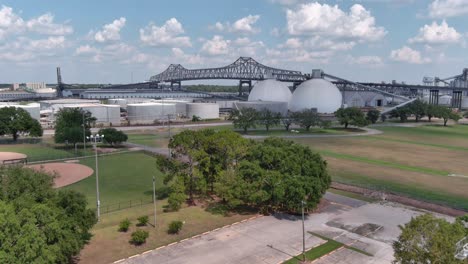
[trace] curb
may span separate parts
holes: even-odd
[[[171,246],[182,243],[182,242],[200,237],[211,233],[223,229],[242,223],[253,220],[264,216],[262,215],[257,215],[252,217],[251,217],[231,224],[220,227],[210,231],[205,232],[201,234],[198,234],[188,238],[183,239],[179,241],[174,242],[167,245],[161,246],[157,248],[150,250],[148,250],[142,253],[138,254],[112,262],[113,263],[120,263],[127,260],[155,251]]]

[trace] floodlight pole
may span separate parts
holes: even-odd
[[[94,146],[95,150],[95,161],[96,181],[96,195],[97,215],[97,220],[99,223],[100,219],[100,202],[99,183],[99,175],[98,158],[97,145],[98,139],[100,139],[104,138],[104,135],[102,135],[96,134],[96,135],[88,137],[90,139]]]
[[[155,178],[153,175],[153,196],[154,212],[154,228],[156,228],[156,212],[157,214],[156,209],[156,198],[155,183]]]
[[[86,135],[85,120],[85,116],[84,111],[82,111],[82,115],[83,123],[82,121],[83,131],[83,136],[84,150],[84,154],[82,155],[86,156]]]
[[[170,116],[168,113],[168,126],[169,140],[170,142],[171,136],[171,129],[170,120]],[[169,146],[168,145],[169,153],[169,157],[171,157],[171,150]]]
[[[303,251],[302,249],[303,261],[307,260],[305,258],[305,235],[304,218],[304,206],[305,202],[303,201],[301,201],[302,213],[302,224],[303,240]]]

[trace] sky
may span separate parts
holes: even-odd
[[[196,0],[157,0],[112,0],[61,0],[0,0],[0,83],[27,82],[56,83],[56,67],[61,66],[62,78],[65,83],[121,83],[142,82],[166,69],[171,63],[183,65],[187,68],[218,67],[228,65],[241,56],[251,57],[264,65],[309,73],[314,69],[321,69],[330,74],[355,81],[370,81],[375,82],[396,80],[419,85],[424,76],[447,77],[460,74],[463,68],[468,67],[468,0],[341,0],[331,1],[277,0]],[[203,84],[209,81],[196,81]]]

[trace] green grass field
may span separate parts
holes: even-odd
[[[309,250],[310,251],[306,251],[305,256],[307,261],[311,261],[319,258],[343,246],[342,245],[342,244],[332,240],[330,240],[325,243]],[[302,261],[303,255],[295,257],[283,263],[286,264],[298,264],[302,263]]]
[[[247,135],[275,136],[283,136],[306,135],[310,134],[311,135],[321,135],[319,134],[328,135],[326,134],[335,135],[347,134],[351,133],[362,132],[364,131],[359,129],[329,128],[327,129],[321,128],[311,128],[309,132],[302,128],[294,128],[292,129],[298,131],[298,133],[293,132],[289,131],[285,131],[284,127],[280,127],[270,128],[270,131],[267,132],[264,127],[257,127],[256,129],[252,129],[248,130]],[[240,133],[243,133],[243,131],[239,129],[234,130]]]
[[[142,152],[132,152],[99,157],[99,185],[101,205],[103,208],[107,205],[115,204],[125,202],[132,200],[136,201],[140,199],[151,199],[152,195],[152,177],[156,175],[156,185],[162,188],[162,174],[157,170],[154,158]],[[95,173],[93,175],[77,183],[64,187],[66,189],[74,190],[85,194],[91,207],[96,207],[96,182]],[[95,158],[91,158],[82,159],[80,163],[95,169]]]
[[[46,145],[40,144],[19,144],[15,145],[0,145],[0,152],[16,152],[26,154],[28,157],[28,161],[31,162],[47,160],[61,159],[66,158],[72,158],[82,154],[80,150],[76,156],[72,149],[68,150],[54,148]]]

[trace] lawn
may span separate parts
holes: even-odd
[[[90,263],[108,263],[153,249],[174,242],[239,221],[252,217],[252,213],[235,214],[228,216],[224,216],[220,214],[212,214],[200,206],[185,207],[177,212],[163,212],[163,207],[167,201],[158,201],[157,205],[157,228],[153,228],[152,224],[154,220],[152,204],[145,205],[104,215],[101,222],[96,225],[93,229],[93,237],[90,243],[81,251],[79,263],[87,264]],[[146,243],[140,246],[134,246],[129,243],[131,232],[135,231],[136,218],[143,215],[149,215],[150,225],[140,228],[149,231],[149,237]],[[169,235],[167,232],[168,224],[174,220],[184,221],[185,223],[180,233],[176,235]],[[118,223],[126,218],[132,221],[132,226],[127,233],[118,232]]]
[[[468,210],[468,176],[468,164],[465,159],[468,146],[468,125],[456,125],[447,127],[430,125],[419,127],[376,127],[382,130],[384,134],[365,137],[341,138],[309,138],[293,139],[299,143],[304,144],[321,153],[328,162],[330,173],[334,181],[382,191],[387,191],[422,200],[462,209]]]
[[[330,240],[325,243],[316,247],[311,249],[305,253],[306,260],[311,261],[319,258],[343,246],[341,243],[331,240]],[[286,264],[298,264],[302,263],[303,256],[302,255],[293,258],[283,263]]]
[[[77,156],[72,149],[68,150],[54,148],[44,144],[36,143],[38,144],[26,144],[4,145],[0,145],[0,152],[16,152],[26,154],[28,157],[28,161],[31,162],[47,160],[51,160],[67,158],[72,158]],[[81,152],[78,152],[78,156],[80,156]]]
[[[267,132],[264,127],[258,127],[255,129],[250,129],[247,131],[247,135],[271,136],[288,136],[309,134],[312,135],[322,135],[320,134],[327,135],[327,134],[334,135],[340,135],[352,133],[363,132],[363,130],[350,128],[349,129],[339,128],[330,128],[326,129],[322,128],[312,128],[308,131],[302,128],[293,128],[291,129],[299,132],[286,131],[283,127],[272,128]],[[235,129],[236,132],[243,133],[243,130]]]
[[[154,157],[148,155],[142,152],[131,152],[99,157],[99,185],[101,205],[104,211],[106,206],[121,203],[127,202],[131,200],[136,202],[142,199],[150,200],[152,196],[152,177],[156,175],[156,185],[162,188],[162,174],[157,170]],[[74,190],[83,193],[88,199],[90,207],[96,207],[96,182],[95,173],[93,175],[81,181],[63,188]],[[92,158],[81,159],[81,163],[95,169],[95,160],[93,156]]]

